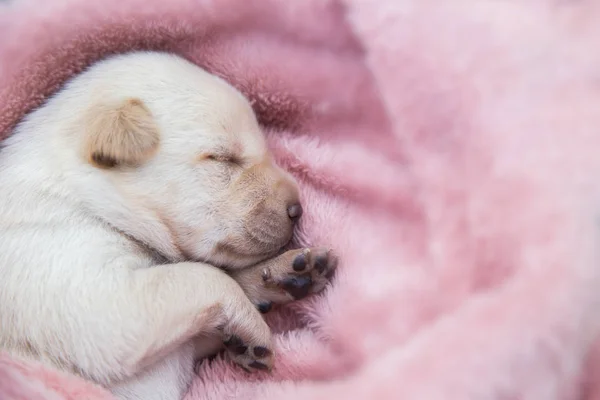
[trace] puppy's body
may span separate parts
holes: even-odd
[[[178,58],[159,53],[137,53],[105,60],[70,82],[64,89],[22,122],[0,152],[0,288],[0,349],[74,372],[112,389],[118,396],[128,399],[180,399],[190,380],[194,358],[215,352],[225,340],[231,359],[248,369],[269,369],[272,361],[270,331],[256,307],[266,304],[283,303],[322,289],[336,263],[326,251],[312,249],[291,251],[272,258],[290,238],[299,207],[297,189],[292,179],[273,164],[249,104],[239,93],[223,81]]]

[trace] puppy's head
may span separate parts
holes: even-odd
[[[105,189],[96,192],[98,208],[112,208],[105,216],[109,223],[155,248],[163,248],[164,244],[152,242],[166,237],[179,258],[205,261],[232,268],[246,266],[274,254],[291,239],[294,225],[302,214],[297,185],[294,180],[274,163],[250,105],[238,91],[221,79],[188,62],[170,55],[153,53],[135,53],[107,60],[93,67],[79,78],[78,85],[86,90],[88,101],[81,122],[84,132],[79,148],[80,158],[92,174],[106,183]]]

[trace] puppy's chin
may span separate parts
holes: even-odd
[[[290,243],[295,230],[290,226],[280,227],[276,230],[258,229],[250,230],[246,226],[228,227],[225,222],[224,226],[214,226],[207,228],[205,223],[203,229],[195,229],[191,226],[184,229],[178,229],[176,234],[172,236],[175,246],[180,254],[185,260],[206,263],[226,269],[241,269],[278,255],[282,249]]]
[[[287,236],[271,242],[259,242],[251,237],[243,238],[239,238],[235,240],[230,239],[221,241],[215,244],[209,256],[205,261],[213,265],[226,269],[240,269],[250,266],[267,259],[271,258],[280,253],[283,248],[290,242],[291,235]]]
[[[282,249],[276,249],[276,250],[258,255],[234,255],[226,253],[215,252],[208,261],[211,265],[228,270],[242,269],[256,264],[260,262],[273,257],[279,253]]]

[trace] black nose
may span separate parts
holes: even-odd
[[[301,216],[302,216],[303,212],[302,206],[298,203],[288,206],[287,210],[289,217],[294,221],[298,220]]]

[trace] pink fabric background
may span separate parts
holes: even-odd
[[[329,291],[269,317],[277,334],[278,360],[274,374],[249,376],[220,359],[202,365],[186,399],[315,399],[360,398],[395,399],[600,399],[595,341],[599,334],[600,265],[598,257],[600,184],[600,6],[592,0],[567,1],[427,0],[102,0],[18,0],[13,7],[0,6],[0,138],[6,136],[21,117],[55,91],[69,77],[103,55],[135,49],[156,49],[176,52],[221,75],[244,91],[252,100],[279,162],[300,179],[306,212],[297,240],[300,245],[331,245],[343,256],[335,284]],[[0,399],[109,399],[109,395],[79,380],[0,355]]]

